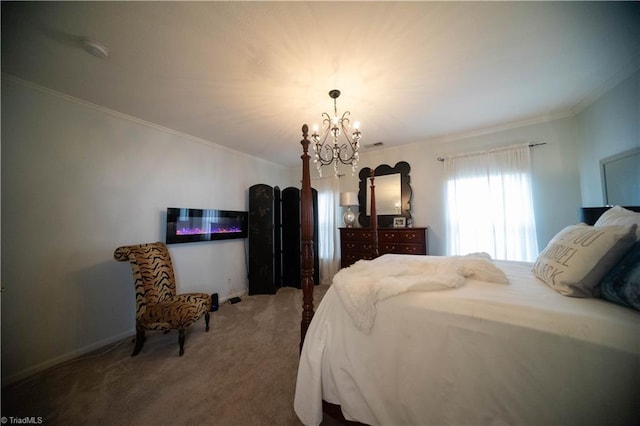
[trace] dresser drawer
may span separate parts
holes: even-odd
[[[415,243],[420,244],[424,243],[425,239],[425,231],[417,229],[404,229],[398,231],[397,235],[400,242],[407,243]]]
[[[342,256],[341,262],[342,268],[348,267],[349,266],[360,260],[370,260],[374,257],[370,254],[363,254],[349,253],[347,254]]]
[[[379,243],[379,255],[390,253],[397,254],[409,254],[422,255],[426,254],[423,244],[416,244],[394,243]]]
[[[366,229],[350,228],[345,229],[341,229],[341,239],[344,241],[354,241],[373,240],[373,231]]]
[[[397,250],[395,253],[401,254],[405,254],[424,255],[425,253],[425,249],[424,249],[422,244],[400,244],[397,246]]]
[[[343,243],[342,250],[348,252],[346,253],[353,252],[365,252],[367,253],[373,251],[373,243],[368,241],[344,241]]]
[[[400,240],[400,234],[397,230],[389,229],[390,230],[383,229],[379,229],[378,234],[379,242],[399,242]]]
[[[426,236],[427,228],[383,228],[377,230],[378,240],[378,249],[379,255],[390,253],[397,254],[408,254],[423,255],[427,254],[427,238]],[[359,260],[368,260],[374,257],[373,235],[373,230],[366,228],[340,228],[341,242],[341,267],[347,267]]]

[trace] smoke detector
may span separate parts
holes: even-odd
[[[94,40],[88,39],[86,38],[82,40],[82,45],[85,51],[94,56],[101,59],[105,59],[109,56],[109,52],[107,48],[102,44]]]

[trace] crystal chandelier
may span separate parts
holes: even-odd
[[[329,92],[329,96],[334,100],[334,113],[333,117],[326,113],[322,113],[323,123],[322,128],[320,133],[317,125],[314,125],[312,137],[315,156],[314,161],[320,176],[322,177],[322,166],[333,164],[334,174],[338,176],[338,162],[352,167],[352,173],[355,173],[359,157],[358,149],[361,136],[359,129],[359,122],[354,122],[352,132],[349,117],[351,112],[347,111],[339,118],[337,111],[336,100],[342,93],[338,90],[334,89]],[[346,142],[340,142],[339,138],[342,133]]]

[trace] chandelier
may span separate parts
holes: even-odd
[[[359,157],[358,149],[361,136],[359,129],[359,122],[354,122],[352,132],[349,117],[351,112],[347,111],[339,118],[337,111],[336,100],[342,93],[338,90],[334,89],[329,92],[329,96],[334,100],[334,116],[322,112],[323,122],[320,134],[318,133],[319,129],[317,125],[313,126],[312,140],[315,154],[314,161],[321,178],[322,176],[322,166],[333,165],[334,172],[337,177],[338,173],[338,163],[352,166],[352,173],[355,173]],[[340,135],[343,135],[345,142],[339,141]]]

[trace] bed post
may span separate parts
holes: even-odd
[[[378,239],[378,233],[377,216],[375,196],[375,184],[374,186],[375,173],[372,168],[370,171],[370,226],[372,230],[373,246],[373,258],[377,258],[379,256]]]
[[[308,139],[308,127],[306,123],[302,127],[303,140],[300,142],[303,148],[302,163],[301,214],[301,249],[302,253],[301,260],[301,284],[303,295],[303,306],[301,326],[300,352],[302,349],[307,330],[314,314],[313,297],[314,286],[313,275],[314,270],[313,233],[313,206],[310,180],[309,159],[308,149],[310,142]]]

